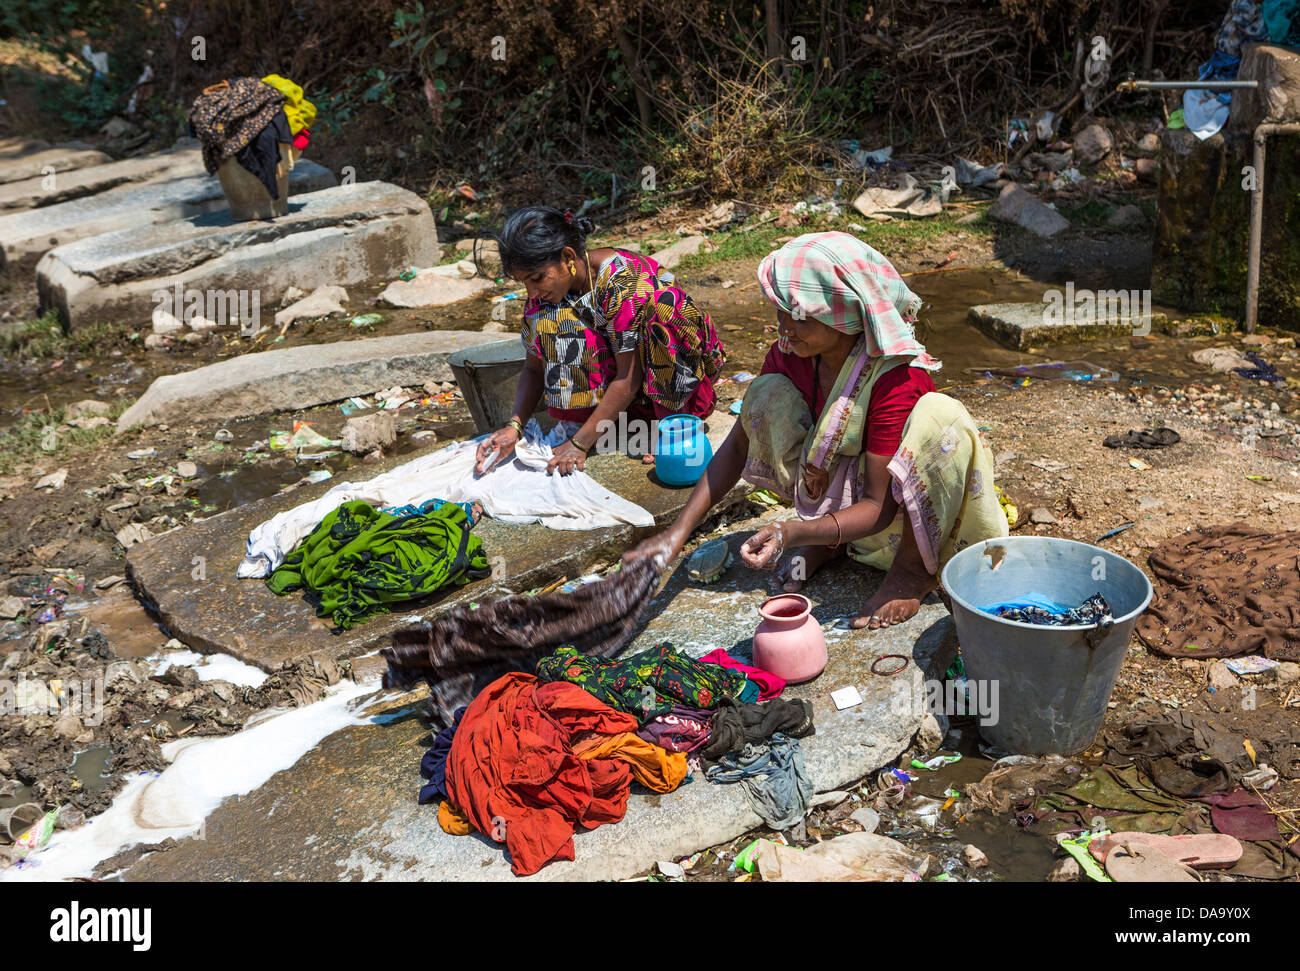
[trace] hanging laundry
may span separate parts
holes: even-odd
[[[748,683],[744,675],[716,665],[703,665],[680,653],[667,643],[628,657],[609,661],[593,659],[570,647],[563,647],[537,663],[537,676],[548,681],[567,681],[577,684],[611,707],[635,715],[639,724],[670,712],[676,703],[698,708],[713,708],[725,697],[739,695]]]
[[[454,709],[469,702],[484,686],[510,671],[531,670],[538,660],[566,644],[586,655],[605,658],[617,653],[634,635],[643,612],[655,592],[662,567],[649,558],[627,565],[600,582],[583,585],[568,593],[553,593],[536,596],[513,596],[472,607],[457,607],[431,621],[398,630],[392,636],[392,646],[380,652],[389,665],[383,679],[384,688],[410,688],[424,680],[430,687],[431,716],[440,724],[450,724]]]
[[[554,860],[574,860],[573,832],[621,820],[625,813],[633,774],[629,763],[613,758],[580,759],[572,750],[573,737],[589,733],[617,735],[635,730],[635,718],[607,707],[582,689],[566,682],[545,683],[530,675],[515,672],[506,675],[486,687],[469,706],[456,732],[448,759],[446,781],[450,800],[479,833],[508,847],[514,874],[529,875]]]
[[[655,518],[643,507],[627,501],[580,471],[568,476],[545,474],[552,452],[552,440],[543,434],[536,422],[529,421],[527,438],[518,444],[513,459],[499,463],[488,476],[475,477],[473,471],[479,439],[457,443],[415,459],[365,482],[342,482],[317,499],[281,513],[251,530],[237,575],[244,578],[267,576],[285,557],[331,511],[346,501],[360,500],[381,508],[424,502],[435,496],[451,502],[481,502],[487,515],[507,523],[541,523],[553,529],[593,529],[622,524],[652,526]]]
[[[295,135],[307,128],[314,122],[317,112],[316,106],[304,98],[302,87],[290,80],[277,74],[272,74],[263,78],[262,81],[279,91],[285,97],[284,109],[290,131]]]
[[[202,156],[208,174],[214,174],[223,162],[237,154],[270,124],[285,102],[284,94],[254,77],[240,77],[210,86],[193,102],[188,122],[202,145]]]
[[[1151,604],[1137,622],[1135,632],[1152,652],[1166,656],[1212,658],[1259,654],[1276,661],[1300,661],[1300,573],[1296,551],[1300,546],[1300,531],[1264,532],[1244,523],[1190,531],[1169,539],[1150,554],[1149,563],[1156,579]]]
[[[472,526],[459,506],[447,505],[426,516],[392,517],[362,502],[348,502],[331,512],[266,581],[274,593],[283,594],[305,587],[315,601],[318,616],[330,616],[342,630],[389,610],[389,605],[429,595],[448,585],[459,585],[491,574],[480,539],[470,533]]]
[[[717,764],[707,770],[706,775],[710,781],[721,784],[740,782],[751,807],[772,829],[783,830],[801,821],[807,814],[813,790],[805,768],[801,748],[798,741],[778,732],[763,743],[745,746],[740,752],[723,756]]]
[[[749,681],[757,685],[760,690],[756,700],[765,701],[779,697],[787,684],[785,680],[769,672],[742,663],[733,658],[724,649],[718,649],[700,658],[701,663],[718,664],[729,669],[739,671],[745,674]]]
[[[1100,593],[1096,593],[1074,608],[1066,607],[1040,594],[1032,592],[1015,599],[982,607],[983,611],[1008,620],[1044,626],[1056,626],[1097,625],[1113,620],[1110,606]]]
[[[283,111],[277,111],[267,126],[260,131],[235,157],[239,164],[260,180],[273,200],[280,198],[277,181],[277,170],[280,164],[280,144],[290,144],[292,137]]]

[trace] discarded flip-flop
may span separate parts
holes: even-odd
[[[1215,869],[1231,867],[1240,860],[1243,850],[1240,842],[1230,835],[1213,833],[1205,834],[1189,834],[1175,836],[1137,832],[1121,832],[1091,843],[1089,849],[1094,858],[1105,864],[1109,853],[1123,842],[1145,845],[1178,862],[1200,869]]]
[[[717,539],[704,544],[693,553],[686,563],[687,574],[693,580],[703,583],[711,583],[718,580],[732,561],[733,557],[725,540]]]
[[[1151,883],[1200,882],[1202,878],[1191,868],[1145,843],[1123,839],[1106,854],[1106,872],[1116,882]]]
[[[1103,445],[1110,448],[1125,447],[1149,449],[1165,447],[1181,442],[1181,434],[1170,428],[1162,427],[1151,430],[1136,431],[1131,429],[1124,435],[1117,434],[1108,436],[1103,440]]]

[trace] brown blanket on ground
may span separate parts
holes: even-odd
[[[1275,660],[1300,661],[1300,532],[1262,533],[1242,523],[1183,533],[1165,542],[1150,555],[1149,563],[1157,578],[1152,604],[1137,621],[1136,633],[1152,652],[1167,656],[1209,658],[1261,654]]]
[[[425,680],[431,688],[431,710],[435,721],[451,725],[453,710],[470,702],[483,687],[512,670],[532,673],[537,660],[568,644],[585,654],[608,659],[624,646],[636,631],[642,612],[655,593],[661,570],[651,558],[644,558],[598,582],[585,585],[571,593],[513,596],[480,605],[475,609],[461,606],[431,621],[394,631],[391,646],[380,652],[389,665],[382,682],[385,688],[407,688]]]

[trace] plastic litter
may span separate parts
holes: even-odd
[[[383,321],[383,315],[378,313],[370,313],[355,316],[351,318],[350,325],[353,327],[371,327]]]
[[[1258,655],[1247,655],[1247,656],[1225,659],[1225,665],[1234,673],[1240,675],[1250,675],[1259,674],[1278,667],[1278,662]]]
[[[837,710],[844,710],[861,704],[863,700],[858,690],[855,686],[848,686],[831,692],[831,699],[835,703]]]
[[[936,771],[948,765],[961,761],[962,756],[959,754],[951,755],[938,755],[926,760],[915,759],[911,760],[910,764],[913,768],[924,769],[930,771]]]

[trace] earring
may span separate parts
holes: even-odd
[[[569,271],[571,276],[576,275],[576,268],[575,263],[571,261],[568,265]]]

